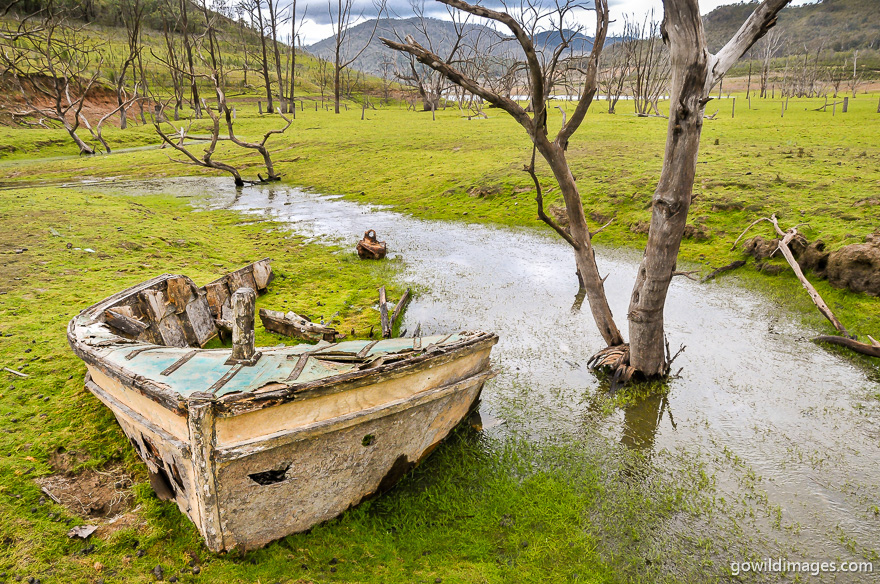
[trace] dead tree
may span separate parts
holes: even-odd
[[[594,319],[607,345],[623,344],[623,338],[615,324],[604,291],[604,281],[599,273],[581,198],[566,157],[568,141],[582,123],[596,93],[598,64],[608,27],[607,1],[599,0],[595,2],[596,24],[595,39],[591,53],[582,71],[583,89],[574,111],[551,140],[548,134],[548,99],[561,69],[567,66],[562,59],[568,40],[574,35],[560,31],[563,42],[541,62],[532,37],[526,31],[535,30],[547,21],[572,26],[568,32],[579,28],[568,19],[583,6],[573,1],[559,4],[560,9],[544,7],[536,2],[529,3],[530,9],[518,13],[519,20],[510,14],[466,3],[462,0],[439,0],[444,4],[473,15],[491,20],[509,29],[524,54],[527,65],[532,115],[514,101],[497,93],[460,71],[456,64],[447,62],[409,38],[404,43],[382,38],[382,42],[390,48],[411,54],[421,63],[438,71],[452,82],[510,114],[526,131],[535,148],[550,166],[564,199],[570,227],[570,234],[544,213],[540,188],[533,165],[528,168],[538,189],[538,215],[570,244],[573,249],[582,287],[586,293]]]
[[[852,62],[853,68],[851,77],[849,77],[847,84],[852,95],[855,99],[857,90],[862,81],[864,74],[864,67],[860,71],[857,67],[859,52],[859,50],[853,51]]]
[[[281,15],[280,0],[266,0],[268,11],[268,22],[271,35],[274,57],[275,70],[277,79],[279,103],[279,108],[281,112],[290,112],[285,98],[285,86],[282,74],[282,65],[281,61],[278,31],[280,26],[284,23],[285,19]]]
[[[9,108],[14,119],[21,120],[37,119],[35,124],[45,126],[46,119],[55,122],[65,129],[82,154],[95,154],[94,148],[83,140],[77,133],[84,118],[82,111],[87,98],[97,83],[103,61],[102,52],[103,46],[81,30],[84,25],[73,25],[50,5],[42,12],[40,21],[23,21],[14,33],[7,32],[0,37],[0,60],[19,91],[17,98],[9,97]]]
[[[775,25],[777,14],[790,0],[763,0],[733,37],[715,56],[708,51],[697,0],[664,0],[664,20],[661,32],[670,52],[671,72],[670,112],[663,166],[658,184],[653,197],[652,215],[644,257],[639,268],[628,311],[631,366],[647,376],[668,374],[668,360],[665,352],[663,315],[669,284],[676,269],[677,259],[691,201],[705,106],[710,100],[709,91],[749,48]]]
[[[761,61],[760,98],[768,98],[768,90],[769,74],[773,59],[781,49],[784,43],[781,31],[776,30],[772,30],[756,45]]]
[[[613,351],[619,356],[613,358],[619,371],[626,365],[626,376],[638,371],[648,377],[668,375],[671,360],[665,340],[663,315],[669,284],[676,271],[676,263],[691,200],[704,113],[710,90],[747,50],[775,24],[777,14],[790,0],[764,0],[727,44],[714,56],[708,50],[697,0],[665,0],[661,35],[669,49],[671,68],[671,102],[664,162],[652,203],[652,215],[644,257],[638,271],[628,313],[630,346]],[[603,281],[599,274],[579,192],[565,157],[568,140],[583,120],[595,93],[598,62],[608,25],[607,3],[603,0],[596,1],[597,27],[594,46],[583,74],[583,91],[575,109],[551,143],[547,133],[547,81],[556,64],[550,60],[550,69],[542,68],[531,40],[513,16],[456,0],[439,0],[445,4],[500,23],[509,28],[525,53],[528,64],[529,86],[534,112],[531,116],[517,104],[492,92],[416,43],[403,43],[382,39],[388,47],[413,54],[421,62],[441,72],[452,81],[506,111],[525,128],[534,145],[550,166],[562,192],[570,224],[570,232],[566,232],[543,212],[540,189],[533,167],[529,169],[538,188],[538,215],[574,248],[576,261],[595,321],[608,346],[623,345],[623,339],[615,324],[605,296]],[[536,14],[527,10],[517,11],[518,15]]]
[[[209,142],[201,157],[195,155],[185,144],[191,124],[186,127],[176,127],[169,122],[165,122],[174,128],[173,138],[163,131],[160,119],[153,121],[156,131],[165,143],[185,156],[189,160],[179,159],[170,159],[176,162],[205,167],[227,172],[232,175],[236,186],[243,186],[246,182],[259,183],[280,180],[280,176],[275,171],[267,144],[272,135],[284,133],[292,123],[281,114],[286,124],[283,128],[267,131],[260,142],[248,142],[235,135],[232,111],[227,102],[219,71],[212,68],[210,74],[201,74],[200,78],[209,80],[215,93],[218,106],[216,111],[206,103],[202,104],[212,121],[211,135]],[[240,148],[256,150],[262,156],[267,172],[267,178],[257,174],[258,181],[245,181],[236,167],[228,163],[215,160],[214,155],[220,140],[228,140]],[[210,63],[221,62],[218,54],[210,54]],[[216,42],[210,45],[209,52],[219,52],[219,46]],[[220,135],[221,123],[224,123],[228,134],[225,138]],[[210,68],[209,59],[203,57],[203,66]],[[198,40],[203,41],[211,31],[209,27],[205,34]]]
[[[669,58],[660,38],[660,24],[653,19],[653,12],[640,23],[626,19],[622,43],[630,69],[630,92],[636,112],[639,116],[649,116],[652,110],[655,115],[659,115],[658,102],[667,85],[669,76]]]
[[[431,22],[425,14],[425,0],[410,0],[410,5],[416,17],[415,27],[419,42],[431,52],[441,55],[447,63],[453,61],[463,45],[469,15],[462,17],[462,13],[446,6],[453,28],[452,38],[445,38],[440,43],[431,33]],[[442,75],[433,69],[418,62],[414,56],[410,55],[403,70],[399,69],[395,72],[396,78],[403,84],[414,88],[422,99],[423,111],[431,111],[434,118],[441,99],[441,90],[444,80]],[[404,40],[396,30],[395,35],[398,41]]]
[[[178,16],[178,31],[181,33],[185,52],[188,75],[190,81],[191,101],[193,109],[197,118],[201,117],[200,101],[198,85],[194,67],[193,48],[188,11],[190,0],[177,0]]]
[[[631,72],[628,59],[629,54],[624,45],[618,43],[605,50],[603,56],[604,65],[600,71],[600,89],[608,104],[608,114],[616,114],[616,107],[618,102],[623,95],[625,86]]]
[[[373,6],[377,13],[369,39],[359,48],[350,47],[349,34],[353,19],[354,0],[336,0],[336,11],[334,15],[333,0],[328,0],[329,13],[334,42],[334,110],[337,115],[340,111],[341,73],[348,67],[363,53],[374,37],[384,11],[385,0],[373,0]],[[354,18],[354,22],[362,19],[363,13]]]
[[[119,6],[120,14],[126,28],[127,51],[115,74],[115,87],[120,120],[120,128],[124,130],[127,126],[127,115],[126,108],[122,106],[129,98],[126,85],[126,79],[130,71],[136,73],[137,59],[142,49],[140,28],[143,20],[144,6],[141,0],[123,0]]]

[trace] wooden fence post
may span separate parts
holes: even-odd
[[[848,107],[849,97],[844,97],[843,104],[842,112],[845,113],[849,112],[848,111]]]
[[[262,104],[261,101],[258,101],[258,106],[259,114],[263,115],[262,114],[263,112],[262,108]]]
[[[735,117],[735,113],[736,97],[733,97],[732,100],[732,108],[731,117],[733,118]]]

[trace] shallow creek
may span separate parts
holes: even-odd
[[[295,233],[351,249],[367,229],[374,229],[393,255],[404,259],[403,281],[419,290],[406,313],[403,327],[412,331],[419,322],[424,334],[473,329],[496,331],[501,338],[492,356],[499,375],[485,388],[481,410],[488,432],[516,431],[528,435],[552,434],[557,428],[601,437],[641,451],[659,467],[682,457],[698,457],[715,480],[717,499],[726,501],[712,522],[733,516],[754,557],[781,556],[793,560],[874,560],[875,573],[819,580],[860,582],[880,579],[880,516],[880,405],[875,397],[879,387],[861,370],[809,341],[814,334],[770,301],[731,282],[701,284],[679,277],[672,283],[666,309],[666,329],[673,351],[682,343],[687,347],[674,364],[682,373],[670,383],[669,399],[652,398],[609,414],[595,411],[590,397],[603,390],[585,364],[591,352],[604,346],[587,309],[571,310],[577,288],[572,255],[562,240],[537,230],[497,228],[449,222],[426,222],[384,209],[286,187],[248,187],[236,192],[228,179],[181,179],[148,183],[147,190],[190,196],[197,207],[226,208],[283,222]],[[597,252],[601,272],[608,275],[606,289],[619,326],[626,327],[625,314],[640,254],[635,251],[601,248]],[[721,562],[745,559],[718,557]]]

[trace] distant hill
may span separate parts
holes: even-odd
[[[826,48],[839,52],[855,49],[880,48],[880,0],[822,0],[817,3],[785,8],[779,14],[776,29],[781,32],[786,43],[783,53],[802,51],[805,44],[814,50],[823,42]],[[757,1],[721,6],[703,17],[709,48],[714,52],[733,36],[756,6]]]
[[[780,12],[776,29],[782,33],[785,40],[781,53],[801,52],[805,44],[813,51],[824,42],[824,48],[838,52],[859,49],[880,49],[880,0],[822,0],[814,4],[785,8]],[[406,65],[404,57],[384,47],[378,39],[382,37],[395,38],[395,32],[402,38],[410,34],[421,44],[426,45],[425,37],[417,29],[417,19],[384,19],[380,21],[375,38],[354,65],[357,69],[381,76],[384,62],[399,66]],[[743,2],[719,7],[703,17],[710,50],[714,52],[733,36],[756,6],[758,2]],[[500,34],[483,25],[473,24],[467,26],[468,34],[483,39],[482,49],[496,56],[513,55],[520,59],[518,48],[509,36],[499,45]],[[452,23],[436,19],[428,19],[430,34],[435,43],[435,51],[443,57],[456,36]],[[371,20],[352,28],[349,34],[350,47],[360,48],[368,40],[375,22]],[[535,40],[538,51],[552,51],[561,41],[557,31],[538,33]],[[333,58],[335,40],[331,37],[305,48],[313,55],[327,59]],[[571,50],[576,53],[588,53],[592,48],[593,38],[577,32]],[[606,47],[620,39],[609,37],[606,41]]]
[[[390,63],[392,74],[395,66],[404,68],[407,62],[406,57],[386,47],[379,41],[380,37],[395,39],[412,35],[417,42],[428,48],[427,39],[418,27],[419,22],[417,18],[380,20],[374,37],[369,46],[353,64],[356,69],[381,76],[383,72],[383,63]],[[481,52],[498,57],[514,55],[519,59],[519,50],[512,36],[501,35],[489,27],[478,24],[468,24],[465,29],[466,38],[471,44],[477,42]],[[429,33],[431,37],[434,52],[445,57],[456,39],[456,30],[451,22],[435,19],[427,19]],[[348,32],[348,54],[353,54],[368,41],[376,21],[371,19],[354,27]],[[554,50],[562,40],[558,31],[538,33],[535,39],[536,49],[541,52]],[[326,59],[334,59],[335,39],[330,37],[305,48],[313,55]],[[573,35],[571,50],[576,54],[587,53],[592,49],[593,38],[567,29],[564,33],[566,37]]]

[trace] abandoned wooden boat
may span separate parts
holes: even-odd
[[[110,409],[149,470],[152,486],[159,496],[175,501],[197,526],[211,550],[250,549],[331,518],[368,497],[389,489],[407,470],[424,459],[475,406],[486,380],[492,375],[488,356],[498,336],[482,332],[463,332],[440,336],[259,348],[253,348],[254,290],[264,290],[272,277],[268,260],[263,260],[200,288],[183,275],[162,275],[114,295],[84,310],[68,324],[69,344],[87,366],[86,387]],[[233,348],[203,349],[219,332],[218,323],[232,328]]]

